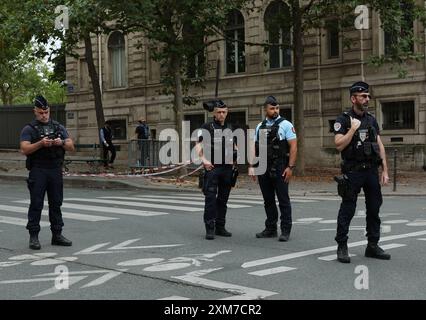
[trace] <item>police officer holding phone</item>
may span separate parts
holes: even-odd
[[[30,237],[29,248],[35,250],[42,249],[38,237],[40,230],[40,224],[41,214],[44,204],[45,193],[47,193],[49,206],[49,218],[52,235],[51,244],[61,246],[71,246],[73,243],[62,235],[62,229],[64,225],[62,218],[61,207],[63,199],[63,183],[62,168],[65,151],[74,151],[74,145],[65,128],[60,124],[50,118],[50,109],[47,100],[40,95],[35,98],[34,105],[35,120],[34,120],[23,128],[20,138],[20,148],[22,153],[27,156],[27,168],[29,171],[29,177],[27,181],[30,194],[30,204],[28,214],[28,222],[26,227],[29,231]]]
[[[335,143],[337,150],[341,153],[342,161],[342,176],[339,188],[339,193],[342,197],[342,201],[338,215],[336,241],[338,243],[337,254],[338,261],[344,263],[350,263],[347,245],[349,226],[355,212],[358,195],[362,187],[365,195],[366,209],[366,224],[368,243],[365,252],[365,256],[384,260],[389,260],[391,256],[378,246],[380,235],[380,223],[379,212],[382,201],[381,185],[387,184],[389,180],[385,149],[380,137],[380,131],[376,119],[367,111],[370,98],[369,85],[364,82],[356,82],[350,88],[350,97],[352,104],[352,108],[338,117],[334,125]],[[383,167],[379,176],[379,166]]]

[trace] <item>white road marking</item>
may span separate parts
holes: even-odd
[[[288,267],[284,266],[280,266],[282,267],[271,268],[248,273],[249,274],[259,276],[265,276],[274,274],[281,273],[293,270],[296,270],[297,268]]]
[[[163,248],[172,247],[183,246],[183,244],[179,244],[159,245],[150,245],[138,246],[128,247],[129,243],[130,244],[138,241],[142,239],[138,238],[140,239],[133,239],[125,241],[114,246],[109,248],[108,250],[120,250],[137,249],[156,248]]]
[[[394,244],[390,244],[380,245],[380,246],[383,250],[387,250],[395,248],[403,247],[407,245],[405,244],[398,244],[392,243]]]
[[[416,220],[407,224],[405,225],[410,226],[426,226],[426,220]]]
[[[170,297],[166,297],[158,299],[156,300],[190,300],[190,298],[179,296],[168,296]]]
[[[113,217],[109,217],[93,215],[89,215],[76,213],[62,212],[63,219],[64,218],[78,220],[95,222],[97,221],[101,221],[116,220],[120,218]],[[22,213],[28,213],[28,208],[21,207],[15,206],[4,205],[0,205],[0,210],[3,211],[8,211]],[[43,216],[48,216],[48,210],[43,210],[42,213]]]
[[[63,257],[65,258],[50,259],[52,258],[44,259],[32,262],[31,265],[36,266],[42,266],[59,264],[63,264],[67,262],[74,261],[78,259],[77,257]]]
[[[143,265],[159,263],[165,260],[162,258],[143,258],[141,259],[137,259],[125,261],[119,263],[116,265],[123,266],[138,266]]]
[[[101,197],[99,198],[106,199],[128,200],[135,201],[149,201],[153,202],[170,203],[178,204],[195,205],[204,207],[204,202],[193,201],[181,200],[172,200],[173,197],[167,197],[167,199],[164,199],[158,196],[141,196],[137,198],[133,197],[117,197],[113,196],[115,197]],[[227,204],[228,208],[246,208],[251,206]],[[158,200],[161,199],[160,201]],[[201,210],[203,209],[198,209]]]
[[[401,224],[411,222],[408,220],[389,220],[387,221],[382,221],[382,223],[387,224]]]
[[[314,217],[312,218],[302,218],[295,220],[298,222],[316,222],[324,219],[322,218],[318,218]]]
[[[54,286],[37,294],[31,297],[39,297],[56,293],[64,289],[58,289]],[[68,276],[69,286],[71,286],[88,277],[86,276],[70,276],[69,278]],[[56,278],[53,278],[53,280],[54,282]]]
[[[242,264],[242,268],[248,268],[266,264],[289,260],[293,259],[332,251],[336,251],[336,245],[326,247],[309,250],[298,252],[267,258],[250,261]],[[387,236],[381,238],[381,242],[420,236],[426,235],[426,230],[416,232],[397,235]],[[367,240],[362,240],[364,241],[360,241],[348,244],[348,247],[352,247],[361,246],[367,244]]]
[[[318,221],[318,223],[323,224],[333,224],[337,223],[337,220],[335,219],[331,219],[333,220],[324,220]]]
[[[28,222],[28,220],[26,219],[16,218],[14,217],[0,216],[0,223],[10,224],[15,225],[22,226],[26,226]],[[50,223],[42,221],[40,221],[40,227],[45,227],[50,225]]]
[[[223,282],[202,278],[202,276],[215,271],[223,269],[224,268],[218,268],[214,269],[199,270],[194,272],[190,272],[182,276],[173,276],[172,278],[178,279],[187,282],[204,286],[221,289],[231,293],[238,294],[221,300],[242,300],[261,299],[278,294],[275,292],[262,290],[260,289],[246,287]]]
[[[337,260],[337,254],[334,254],[330,255],[318,257],[319,260],[328,261],[332,261]],[[349,254],[350,258],[351,257],[357,256],[354,254]]]
[[[76,209],[86,211],[92,211],[109,213],[126,215],[143,216],[150,216],[165,215],[170,213],[165,212],[147,211],[138,210],[130,209],[125,209],[109,207],[100,206],[82,205],[77,204],[63,203],[61,207]],[[24,203],[29,204],[29,200],[21,200],[17,203]],[[46,201],[44,205],[49,205]]]
[[[105,204],[125,206],[142,207],[161,209],[165,209],[181,211],[193,211],[191,212],[203,210],[201,208],[187,207],[183,206],[179,206],[165,205],[148,203],[144,202],[124,201],[106,200],[100,199],[88,199],[72,198],[68,198],[63,201],[76,201],[94,203],[100,203]]]

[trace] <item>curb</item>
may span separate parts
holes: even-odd
[[[201,192],[198,187],[159,186],[153,185],[152,184],[146,185],[137,184],[130,181],[107,179],[103,179],[91,177],[68,177],[64,176],[64,187],[96,189],[106,189],[127,190],[131,191],[138,190],[165,191],[166,192]],[[294,191],[290,191],[290,196],[315,197],[338,196],[337,193],[321,190],[316,191],[318,192]],[[25,182],[28,176],[24,175],[0,174],[0,181],[12,181],[14,182],[19,181]],[[407,192],[409,193],[394,192],[383,192],[382,195],[386,197],[396,196],[403,197],[426,196],[425,192],[421,193]],[[238,188],[233,191],[234,194],[260,194],[259,190],[255,191],[250,189],[238,189]]]

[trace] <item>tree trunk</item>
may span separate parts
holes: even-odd
[[[173,57],[171,63],[172,72],[174,79],[174,83],[175,87],[174,94],[174,107],[176,123],[176,129],[178,133],[180,139],[179,144],[179,163],[183,162],[183,152],[184,150],[183,145],[184,139],[182,130],[183,112],[183,100],[182,81],[180,72],[180,68],[181,62],[179,57]],[[180,170],[179,175],[184,175],[187,173],[186,166]]]
[[[294,70],[294,89],[295,127],[297,134],[298,147],[296,171],[297,175],[303,176],[305,173],[305,136],[304,113],[304,63],[303,52],[304,52],[302,36],[303,36],[302,27],[302,12],[300,7],[299,0],[292,0],[292,9],[294,22],[293,35]]]
[[[7,91],[1,87],[1,97],[3,105],[7,105]]]
[[[85,56],[88,67],[89,76],[91,80],[93,91],[95,107],[98,131],[103,127],[105,121],[103,108],[101,91],[99,82],[99,78],[94,62],[92,48],[92,43],[90,35],[86,35],[84,39],[85,45]]]

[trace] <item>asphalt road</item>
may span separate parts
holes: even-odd
[[[46,299],[65,300],[74,299],[149,300],[166,299],[195,300],[238,299],[242,300],[325,299],[426,299],[426,197],[385,197],[381,212],[382,222],[382,246],[392,254],[391,261],[381,261],[364,257],[365,242],[365,208],[363,198],[359,199],[357,211],[351,225],[350,238],[350,253],[354,255],[351,264],[340,264],[336,260],[334,239],[339,199],[334,197],[293,197],[293,229],[289,243],[285,243],[272,239],[255,239],[255,233],[263,230],[265,216],[261,196],[231,195],[228,212],[227,229],[234,233],[231,238],[218,237],[212,241],[204,240],[203,209],[203,196],[199,193],[142,192],[106,190],[66,189],[63,210],[65,226],[64,235],[74,242],[72,247],[51,246],[48,217],[44,215],[40,237],[42,248],[39,252],[28,249],[28,236],[25,226],[29,194],[23,183],[3,182],[0,186],[0,299]]]

